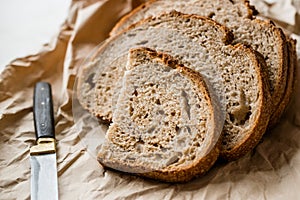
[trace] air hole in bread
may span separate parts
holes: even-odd
[[[230,113],[229,114],[230,120],[233,124],[238,125],[244,125],[249,119],[252,113],[250,110],[252,109],[248,106],[244,105],[237,105],[235,110],[234,108],[233,111]]]
[[[104,104],[106,101],[107,103],[107,98],[105,96],[103,99]]]
[[[133,33],[132,33],[127,35],[129,36],[127,37],[133,37],[137,35]]]
[[[170,158],[167,162],[167,166],[171,165],[175,163],[177,163],[180,158],[181,157],[179,152],[176,153],[179,155],[175,155]]]
[[[213,18],[215,15],[214,11],[213,13],[212,11],[208,16],[208,17],[213,19]]]
[[[233,97],[237,97],[238,96],[237,91],[236,93],[235,91],[231,93],[232,98]]]
[[[135,44],[137,45],[144,45],[148,43],[148,42],[149,41],[145,40],[143,41],[142,41],[138,43]]]
[[[155,103],[158,105],[161,105],[160,99],[156,99]]]
[[[264,57],[265,61],[266,61],[270,58],[267,56]]]
[[[179,156],[177,155],[172,156],[169,160],[168,160],[166,165],[168,166],[173,164],[177,162],[178,162],[179,158]]]
[[[227,146],[228,143],[227,140],[223,139],[222,141],[222,145],[225,146]],[[226,135],[224,135],[224,138],[226,138]]]
[[[240,104],[238,102],[234,102],[233,104],[232,102],[232,106],[238,106]]]
[[[146,113],[146,116],[145,114],[144,118],[145,120],[148,116],[148,113]]]
[[[110,87],[106,87],[106,91],[105,89],[106,92],[110,90],[112,88]]]
[[[131,94],[137,96],[138,96],[138,94],[137,90],[133,90],[135,91]]]
[[[178,135],[179,133],[180,128],[176,125],[175,130],[177,133]]]
[[[184,110],[186,113],[189,119],[190,119],[190,110],[191,108],[189,104],[189,95],[184,91],[182,91],[181,94],[182,98],[182,102]]]
[[[191,129],[188,125],[187,127],[186,127],[189,134],[191,135],[192,134]]]
[[[252,115],[252,112],[250,111],[248,111],[243,122],[244,125],[248,120],[249,120],[251,115]]]
[[[193,155],[191,156],[191,160],[193,160],[197,157],[194,155]]]
[[[91,102],[90,101],[86,101],[88,102],[87,107],[89,108],[91,106]]]
[[[229,117],[231,122],[234,123],[235,119],[235,116],[233,114],[229,113]]]
[[[174,111],[172,111],[171,114],[173,116],[175,116],[176,112]]]
[[[157,112],[161,115],[164,115],[165,114],[164,110],[160,110]]]
[[[129,160],[133,162],[137,159],[133,157],[127,157],[127,160]]]
[[[159,145],[160,144],[156,143],[151,144],[155,147],[159,147]]]
[[[149,128],[147,132],[150,133],[152,133],[155,129],[157,127],[153,126]]]
[[[91,73],[88,77],[85,82],[89,84],[90,85],[90,89],[94,88],[95,87],[95,83],[93,81],[95,74],[96,73]]]
[[[242,17],[242,15],[241,11],[238,11],[238,16],[241,17]]]
[[[195,145],[193,146],[200,147],[200,143],[198,142],[197,142],[193,144]]]

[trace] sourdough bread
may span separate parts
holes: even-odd
[[[251,47],[263,55],[267,65],[273,105],[273,111],[277,110],[282,98],[284,97],[285,92],[288,63],[288,55],[286,41],[285,37],[282,31],[271,22],[266,20],[254,19],[253,14],[257,11],[252,7],[250,6],[248,1],[242,0],[180,0],[176,1],[170,0],[153,0],[142,5],[121,19],[112,31],[110,35],[114,35],[130,26],[130,25],[150,16],[156,16],[162,13],[169,12],[174,9],[180,12],[188,14],[195,14],[209,17],[229,28],[233,32],[234,36],[233,43],[242,43]]]
[[[79,85],[79,90],[83,94],[86,90],[90,96],[86,97],[94,100],[89,107],[91,112],[98,116],[101,116],[101,103],[103,98],[112,99],[106,91],[115,89],[117,84],[109,85],[97,82],[100,78],[105,82],[118,82],[116,77],[111,77],[106,74],[112,72],[112,67],[109,63],[113,62],[115,57],[122,57],[130,48],[145,46],[173,55],[182,64],[202,74],[212,87],[217,94],[221,103],[221,109],[225,111],[224,138],[222,146],[222,156],[227,159],[235,159],[243,155],[254,148],[259,141],[265,131],[270,113],[270,98],[268,84],[263,73],[264,65],[254,51],[242,45],[227,45],[230,41],[230,35],[226,28],[216,23],[212,20],[194,15],[186,15],[174,11],[170,13],[144,20],[118,35],[108,40],[105,45],[100,48],[95,58],[94,65],[89,66],[88,72],[82,81],[83,84]],[[125,64],[128,60],[122,60],[123,65],[119,65],[120,68],[125,68]],[[88,77],[93,77],[91,84],[88,80],[92,80]],[[84,101],[80,102],[84,105]],[[113,78],[114,81],[109,80]]]
[[[176,182],[187,181],[206,172],[215,162],[219,153],[219,144],[218,139],[221,131],[217,129],[219,121],[218,118],[219,113],[217,108],[213,102],[208,89],[201,75],[181,65],[169,55],[158,53],[152,50],[144,48],[130,50],[127,68],[123,80],[123,86],[120,92],[117,103],[117,108],[113,115],[113,122],[108,129],[105,142],[101,147],[98,157],[99,162],[105,166],[119,170],[157,179],[169,182]]]

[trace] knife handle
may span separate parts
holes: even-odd
[[[34,120],[34,124],[36,136],[37,139],[42,138],[55,138],[54,120],[53,113],[53,108],[52,97],[51,86],[49,83],[45,82],[38,82],[35,86],[34,93],[33,106]]]

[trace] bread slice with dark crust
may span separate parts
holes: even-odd
[[[218,107],[212,100],[209,89],[200,74],[193,71],[181,65],[174,59],[171,56],[145,48],[139,48],[130,50],[127,68],[123,80],[123,86],[118,97],[117,108],[113,115],[113,122],[110,126],[106,135],[106,140],[99,151],[98,158],[99,162],[105,166],[122,171],[133,173],[163,181],[170,182],[180,182],[187,181],[208,171],[218,158],[220,143],[219,141],[220,131],[217,124],[220,122],[218,118],[219,112]]]
[[[287,107],[291,101],[294,91],[295,91],[296,77],[298,65],[297,64],[296,44],[296,40],[292,40],[294,39],[287,37],[288,47],[288,57],[289,65],[288,63],[287,81],[285,91],[283,97],[281,98],[280,103],[276,109],[272,114],[269,122],[268,129],[271,129],[275,127],[275,126],[280,120],[285,111],[286,111]]]
[[[90,73],[82,77],[83,80],[90,80],[89,77],[94,75],[93,84],[87,82],[79,86],[80,93],[84,95],[85,86],[94,85],[94,89],[88,93],[91,96],[86,97],[94,100],[91,112],[101,115],[98,109],[102,106],[96,101],[102,98],[113,99],[113,96],[106,95],[105,91],[117,89],[116,85],[104,85],[105,79],[112,79],[116,84],[121,77],[115,77],[106,76],[105,74],[112,71],[110,64],[117,57],[123,58],[124,52],[136,47],[146,46],[172,55],[186,66],[202,74],[204,78],[208,80],[220,100],[222,109],[225,115],[224,130],[224,138],[222,146],[222,156],[227,159],[235,159],[252,150],[264,133],[269,119],[270,111],[270,94],[268,86],[268,82],[264,74],[265,64],[260,58],[255,51],[242,45],[229,45],[230,39],[230,35],[224,27],[209,19],[193,15],[186,15],[174,11],[170,13],[144,20],[133,26],[129,29],[107,41],[105,45],[101,47],[95,57],[98,61],[88,69]],[[124,69],[128,60],[124,59],[119,67]],[[96,82],[101,78],[101,82]]]
[[[168,11],[175,10],[188,14],[195,14],[212,18],[219,23],[224,25],[232,31],[234,35],[233,43],[240,43],[251,46],[255,50],[263,55],[267,65],[273,104],[273,112],[278,113],[278,108],[282,98],[285,96],[286,80],[288,68],[288,53],[285,35],[284,34],[281,29],[277,28],[271,21],[258,19],[254,18],[253,14],[257,12],[253,6],[251,6],[247,0],[180,0],[176,1],[170,0],[152,0],[140,6],[121,19],[110,33],[114,35],[130,26],[130,25],[150,16],[156,16]]]

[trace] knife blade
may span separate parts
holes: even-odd
[[[31,176],[31,200],[58,200],[58,188],[57,173],[56,150],[56,145],[54,124],[53,109],[51,86],[49,83],[43,82],[38,82],[35,86],[34,90],[33,107],[34,124],[37,142],[37,144],[31,147],[30,150]]]

